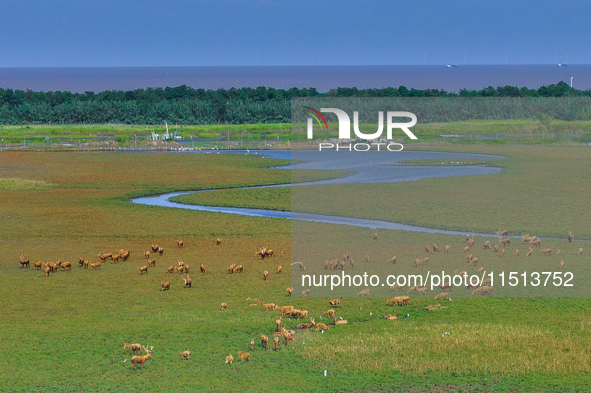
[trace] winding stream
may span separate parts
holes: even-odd
[[[340,178],[314,182],[256,187],[243,187],[243,189],[311,185],[365,183],[411,181],[433,177],[461,176],[491,174],[501,172],[502,168],[483,166],[483,160],[489,158],[504,158],[499,156],[434,152],[335,152],[295,151],[291,154],[287,151],[262,151],[249,153],[279,158],[290,159],[298,162],[291,165],[291,169],[336,169],[350,171],[350,175]],[[257,217],[281,218],[335,224],[339,224],[376,229],[387,229],[460,235],[464,236],[465,232],[438,229],[408,225],[378,220],[273,210],[196,205],[189,205],[171,201],[170,199],[177,196],[199,192],[217,191],[211,190],[176,192],[153,196],[134,198],[129,202],[146,205],[243,215]],[[415,159],[448,159],[469,160],[474,165],[464,166],[407,166],[397,165],[399,161]]]

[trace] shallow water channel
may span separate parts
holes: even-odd
[[[241,189],[313,185],[365,183],[413,181],[426,178],[437,177],[480,175],[501,172],[502,168],[485,166],[482,161],[488,158],[504,158],[499,156],[435,152],[361,152],[353,152],[281,151],[222,151],[218,153],[246,154],[259,155],[292,160],[292,164],[280,168],[303,169],[334,169],[351,171],[349,175],[341,178],[312,182],[292,184],[254,187],[245,187]],[[194,205],[173,202],[169,199],[178,196],[198,192],[217,191],[211,190],[176,192],[153,196],[134,198],[129,202],[146,205],[176,208],[260,217],[292,219],[333,224],[339,224],[376,229],[388,229],[460,235],[466,234],[461,232],[408,225],[378,220],[272,210]],[[412,166],[405,166],[397,164],[401,160],[439,159],[443,160],[456,159],[473,163],[472,165]],[[486,237],[492,234],[481,234]]]

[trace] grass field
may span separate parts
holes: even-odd
[[[407,142],[407,146],[422,148],[424,143],[443,143],[455,145],[542,144],[568,143],[574,141],[591,142],[591,121],[585,120],[572,121],[552,120],[546,124],[534,119],[512,119],[508,120],[474,120],[439,123],[423,123],[412,129],[421,138],[414,143]],[[19,148],[23,146],[42,149],[62,149],[85,148],[91,149],[110,148],[153,148],[153,142],[145,139],[153,132],[162,135],[166,132],[165,125],[80,124],[50,124],[46,125],[0,125],[0,147]],[[214,125],[169,125],[169,131],[193,142],[184,145],[201,148],[210,148],[216,145],[209,138],[221,138],[217,142],[218,147],[226,146],[235,149],[267,148],[272,141],[274,148],[289,148],[285,141],[306,142],[305,124],[278,123],[274,124]],[[331,124],[329,132],[318,134],[319,139],[338,137],[337,126]],[[360,129],[364,132],[375,131],[375,124],[361,124]],[[441,135],[455,135],[455,137],[445,137]],[[158,147],[165,147],[163,142]]]
[[[591,344],[591,306],[586,298],[554,298],[456,297],[434,312],[424,308],[435,303],[433,296],[413,297],[410,306],[394,308],[385,305],[384,298],[345,298],[337,314],[351,323],[322,332],[307,331],[295,333],[296,342],[277,351],[261,349],[259,334],[272,335],[278,313],[266,310],[248,298],[305,308],[318,323],[323,312],[330,308],[326,298],[287,298],[285,288],[290,285],[291,224],[288,220],[246,217],[129,204],[129,197],[179,190],[234,187],[291,182],[289,170],[268,169],[280,161],[233,155],[4,152],[0,152],[0,179],[0,199],[0,294],[3,300],[0,339],[6,349],[0,353],[0,391],[78,392],[163,391],[388,391],[443,392],[585,391],[591,385],[589,355]],[[479,218],[473,231],[503,228],[543,235],[563,235],[571,228],[576,236],[585,236],[585,171],[587,155],[583,147],[470,148],[471,151],[506,155],[503,174],[463,178],[431,179],[399,185],[376,185],[371,198],[403,193],[416,199],[389,216],[397,221],[411,216],[419,224],[466,229],[467,218]],[[463,237],[381,230],[381,240],[404,259],[423,253],[425,243],[451,244],[450,258],[463,258]],[[81,256],[96,263],[98,252],[131,249],[132,259],[116,264],[104,263],[100,270],[78,268],[76,262]],[[41,271],[19,266],[20,253],[33,260],[73,262],[73,271],[59,271],[46,278]],[[143,369],[131,370],[129,352],[122,349],[124,341],[154,346],[153,355]],[[350,246],[359,266],[367,248],[375,246],[369,229],[360,229]],[[155,242],[165,248],[163,256],[154,256],[157,266],[141,276],[136,268],[147,263],[141,254]],[[192,288],[183,288],[180,276],[163,272],[180,259],[191,265]],[[587,254],[575,261],[575,246],[556,238],[551,248],[561,247],[568,263],[588,264]],[[285,191],[277,187],[278,194],[246,196],[253,202],[285,206]],[[330,213],[334,207],[323,205],[332,186],[323,186],[311,208]],[[440,199],[459,199],[466,190],[473,190],[449,212],[429,192],[437,192]],[[261,260],[253,255],[262,245],[275,249],[276,257]],[[231,263],[244,264],[245,273],[226,274],[226,266]],[[319,223],[315,229],[338,237],[339,228]],[[242,199],[222,194],[239,191],[219,191],[215,199],[221,202]],[[238,351],[251,352],[251,363],[240,362]],[[548,263],[542,255],[533,255],[527,264]],[[371,261],[380,261],[392,255],[375,251]],[[160,292],[160,282],[171,281],[171,291]],[[494,203],[513,203],[526,200],[510,210]],[[177,352],[190,349],[191,360],[183,360]],[[399,320],[385,321],[384,314],[399,314]],[[229,352],[234,355],[234,365],[223,364]],[[305,321],[286,320],[288,329]],[[205,264],[209,273],[199,274],[198,265]],[[176,248],[176,239],[184,239],[185,248]],[[272,273],[266,282],[261,276],[264,269]],[[228,311],[219,310],[223,301],[228,301]],[[283,274],[275,274],[277,264],[283,266]],[[250,340],[255,339],[256,349],[250,350]],[[215,237],[225,238],[217,247]],[[361,210],[353,215],[372,215]],[[332,255],[343,250],[335,246]]]

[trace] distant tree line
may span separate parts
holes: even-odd
[[[88,124],[107,123],[130,124],[161,124],[165,122],[183,124],[242,124],[265,123],[289,123],[291,119],[291,98],[300,97],[505,97],[591,97],[591,90],[575,90],[563,81],[555,84],[534,89],[506,86],[494,88],[490,86],[479,90],[461,89],[458,94],[436,89],[409,89],[404,86],[376,89],[337,88],[321,94],[314,88],[293,88],[285,90],[265,87],[220,89],[214,90],[196,89],[184,85],[176,87],[138,89],[129,91],[109,90],[98,93],[92,92],[76,93],[64,91],[37,92],[30,90],[0,89],[0,124]]]

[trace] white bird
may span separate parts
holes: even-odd
[[[448,332],[446,332],[442,334],[442,337],[446,335],[446,334],[450,336],[452,335]]]

